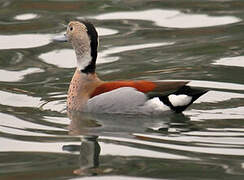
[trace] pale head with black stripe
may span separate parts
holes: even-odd
[[[84,20],[85,21],[71,21],[68,25],[66,33],[64,36],[54,38],[54,40],[59,41],[67,41],[71,43],[75,51],[77,59],[77,68],[83,73],[89,74],[90,73],[95,73],[96,63],[97,54],[98,40],[98,34],[95,28],[92,23],[89,22]]]

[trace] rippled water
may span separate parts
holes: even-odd
[[[173,0],[157,1],[140,0],[82,1],[77,0],[69,1],[62,0],[38,1],[1,0],[0,5],[0,121],[0,179],[153,179],[244,179],[244,78],[243,74],[244,60],[244,2],[240,0],[219,0],[193,1],[187,0],[177,1]],[[57,34],[63,33],[69,20],[82,18],[89,19],[97,26],[100,38],[99,56],[97,70],[100,77],[107,80],[129,79],[172,80],[191,80],[190,85],[210,89],[208,93],[201,98],[181,115],[172,114],[157,118],[120,115],[94,115],[66,114],[65,101],[68,86],[73,74],[75,65],[75,57],[70,45],[53,43],[50,39]]]

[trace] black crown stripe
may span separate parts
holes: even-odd
[[[86,68],[80,71],[87,74],[90,73],[95,73],[96,63],[97,54],[98,40],[98,34],[93,24],[85,20],[81,21],[81,23],[82,23],[86,26],[88,35],[90,39],[91,54],[92,60],[90,64],[86,67],[84,67]]]

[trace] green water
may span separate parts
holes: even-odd
[[[70,1],[60,0],[0,0],[0,154],[0,179],[6,180],[25,179],[136,179],[182,179],[186,180],[207,179],[244,179],[244,78],[243,74],[244,62],[244,2],[240,0],[183,0],[179,1],[173,0],[156,1],[138,0],[84,1],[74,0]],[[136,79],[163,80],[168,79],[191,80],[190,85],[211,90],[181,115],[171,114],[159,118],[118,115],[96,115],[65,114],[67,88],[75,69],[75,56],[70,44],[58,44],[51,41],[52,37],[65,31],[65,25],[71,20],[78,20],[83,18],[90,20],[97,27],[100,37],[100,42],[97,72],[103,80]]]

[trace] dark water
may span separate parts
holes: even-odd
[[[0,23],[0,179],[83,179],[186,179],[244,179],[244,173],[244,23],[244,2],[240,0],[185,0],[179,1],[173,0],[155,1],[139,0],[73,1],[1,0]],[[208,93],[201,98],[182,115],[171,114],[159,118],[105,115],[96,116],[92,115],[66,114],[65,109],[66,92],[75,68],[74,54],[69,44],[56,44],[49,40],[57,34],[63,33],[65,29],[63,25],[74,19],[85,18],[93,22],[98,29],[100,36],[99,57],[97,71],[100,77],[105,80],[132,79],[148,79],[152,80],[167,79],[192,80],[191,85],[211,89]]]

